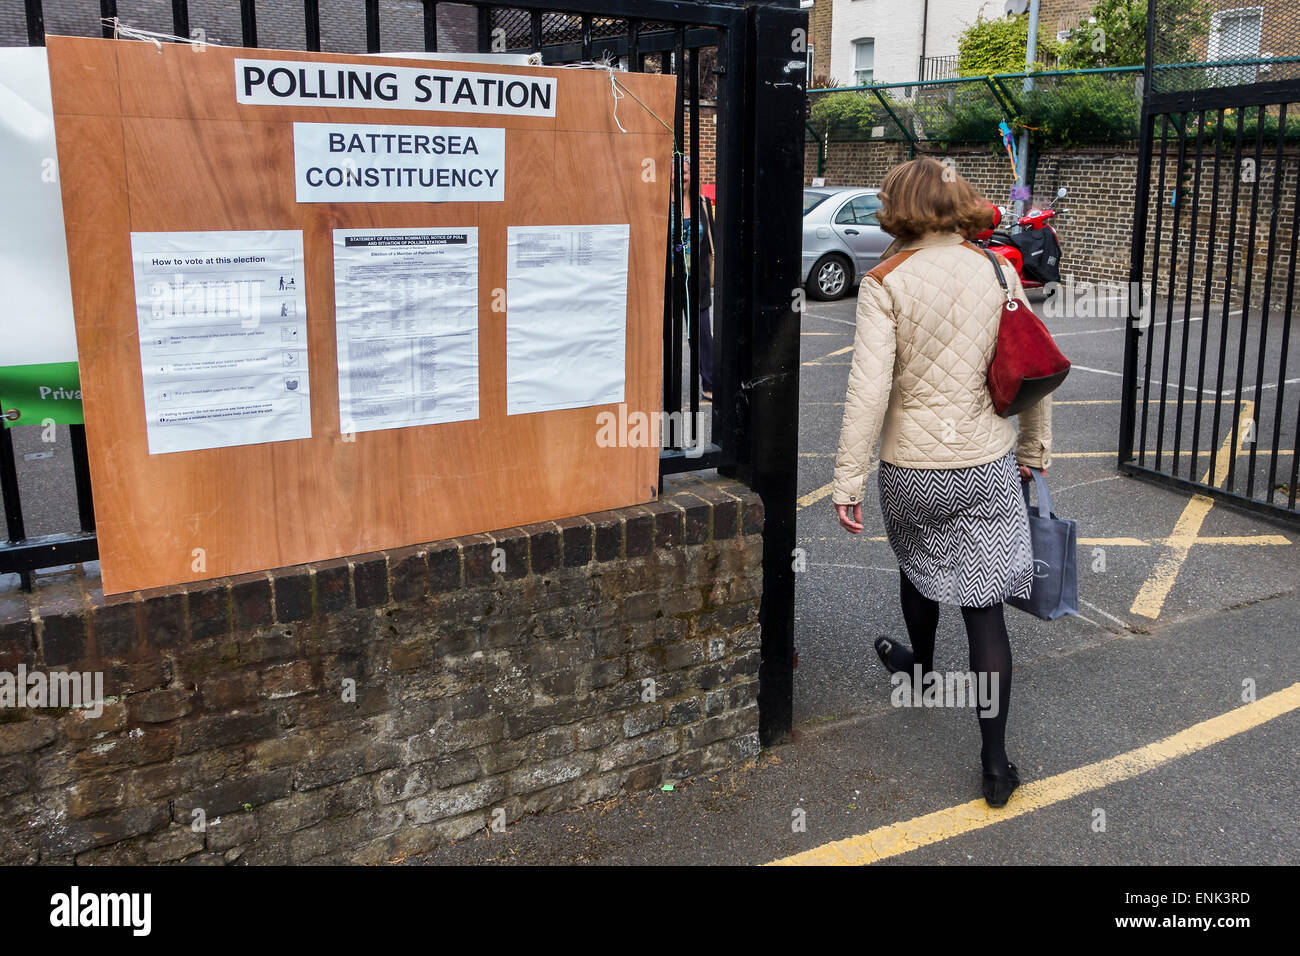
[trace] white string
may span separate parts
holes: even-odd
[[[101,19],[103,23],[113,27],[113,39],[126,39],[139,40],[153,43],[160,54],[162,50],[162,40],[191,44],[203,43],[207,45],[217,45],[205,40],[201,41],[165,33],[157,32],[129,26],[122,23],[119,17]]]

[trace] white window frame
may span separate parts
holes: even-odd
[[[867,85],[874,82],[875,37],[862,37],[853,41],[854,59],[854,85]],[[866,44],[870,44],[871,50],[871,69],[864,69],[860,67],[861,53]],[[870,73],[870,78],[862,79],[863,73]]]

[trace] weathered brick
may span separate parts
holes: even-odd
[[[272,585],[274,594],[275,621],[286,623],[309,619],[313,612],[313,581],[310,567],[305,565],[277,570],[273,577]]]
[[[545,574],[562,566],[563,555],[561,547],[560,533],[553,523],[547,522],[527,526],[522,529],[528,536],[530,569],[532,574]]]
[[[235,626],[241,628],[248,628],[262,626],[272,623],[272,592],[270,580],[263,576],[240,577],[232,580],[230,592]]]
[[[389,601],[387,561],[384,554],[368,554],[352,560],[352,574],[356,607],[372,607],[385,604]]]
[[[506,788],[504,778],[496,777],[438,791],[405,803],[406,814],[412,823],[421,824],[456,816],[486,807],[501,800],[505,796]]]
[[[562,519],[556,522],[562,541],[563,566],[567,568],[586,566],[594,557],[594,528],[585,517],[578,516]]]
[[[170,648],[183,641],[186,637],[188,613],[187,604],[187,595],[183,592],[152,596],[141,603],[141,632],[147,646],[157,648]]]
[[[190,713],[192,706],[192,695],[186,690],[178,688],[160,690],[134,696],[130,700],[131,718],[133,722],[158,723],[171,721]]]

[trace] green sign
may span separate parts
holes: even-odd
[[[82,401],[78,364],[74,361],[57,363],[9,366],[0,366],[0,413],[6,428],[24,425],[63,424],[83,424]]]

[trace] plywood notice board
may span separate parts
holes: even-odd
[[[606,72],[430,62],[430,68],[554,76],[556,81],[555,116],[518,116],[408,109],[238,104],[234,59],[302,60],[315,64],[421,65],[424,61],[213,47],[197,52],[179,45],[50,36],[49,58],[91,471],[105,592],[116,593],[373,551],[649,501],[657,492],[657,447],[602,447],[596,417],[616,404],[508,416],[506,408],[506,312],[492,310],[494,292],[505,287],[507,226],[630,223],[626,325],[626,408],[658,415],[671,134],[654,115],[671,116],[673,79],[649,75],[619,74],[632,94],[614,105]],[[133,232],[297,230],[303,231],[311,420],[311,438],[151,455],[148,446],[130,237]],[[332,230],[342,228],[455,228],[478,228],[479,415],[476,420],[344,434],[340,424],[335,329]],[[506,172],[504,202],[297,203],[293,122],[505,128]]]

